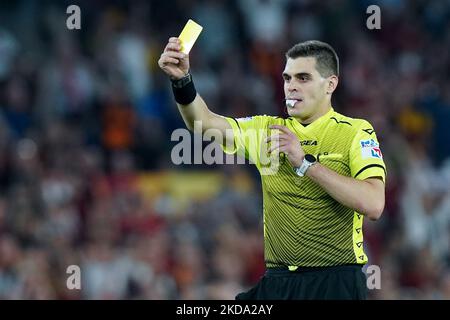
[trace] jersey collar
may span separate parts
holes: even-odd
[[[298,130],[304,132],[310,131],[319,126],[331,117],[334,112],[334,108],[332,106],[326,113],[305,127],[298,121],[294,118],[290,118],[292,119],[293,126]]]

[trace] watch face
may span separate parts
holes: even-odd
[[[306,153],[305,158],[308,162],[312,163],[316,162],[316,158],[312,155],[311,154],[307,154]]]

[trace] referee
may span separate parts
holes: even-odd
[[[254,163],[261,174],[263,196],[264,240],[266,272],[253,289],[236,295],[237,299],[367,299],[366,278],[361,268],[368,260],[363,248],[363,217],[376,221],[384,210],[386,169],[374,129],[367,120],[350,118],[336,112],[331,105],[331,98],[338,85],[339,73],[339,61],[336,53],[330,45],[319,41],[309,41],[296,44],[286,54],[286,64],[283,72],[284,88],[288,118],[263,115],[237,119],[214,114],[196,91],[189,66],[189,57],[180,51],[179,38],[171,37],[157,64],[170,77],[177,106],[188,128],[193,131],[195,121],[202,121],[202,130],[213,128],[220,131],[229,143],[224,144],[224,152],[242,154]],[[270,159],[279,159],[276,170],[268,173],[263,154],[269,155]]]

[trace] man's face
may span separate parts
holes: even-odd
[[[283,74],[285,99],[297,100],[293,108],[287,107],[288,114],[291,116],[300,120],[307,120],[311,118],[315,119],[315,115],[323,111],[322,108],[326,107],[328,97],[327,92],[328,80],[322,77],[316,69],[316,57],[299,57],[294,59],[288,58]]]

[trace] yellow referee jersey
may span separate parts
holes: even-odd
[[[226,153],[237,153],[245,157],[255,164],[261,174],[263,197],[264,238],[265,248],[265,261],[267,267],[287,266],[330,266],[354,263],[363,264],[368,260],[363,248],[363,216],[336,201],[308,177],[298,177],[284,154],[268,157],[265,138],[274,133],[269,127],[276,124],[284,125],[297,135],[305,152],[315,155],[321,164],[342,175],[362,180],[371,177],[379,177],[385,181],[386,169],[376,135],[370,123],[365,120],[346,117],[336,112],[331,108],[327,113],[307,126],[301,124],[293,118],[283,118],[263,115],[244,118],[226,118],[232,127],[234,135],[234,146],[223,147]]]

